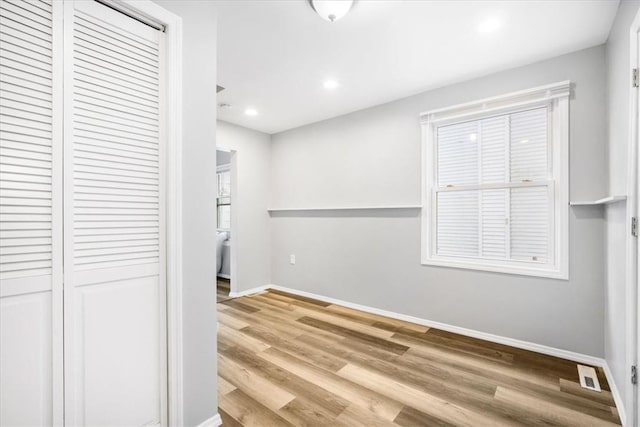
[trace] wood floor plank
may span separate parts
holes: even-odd
[[[228,307],[224,312],[246,323],[250,326],[257,325],[267,327],[273,330],[282,336],[288,339],[292,339],[300,335],[304,332],[294,324],[286,319],[270,315],[267,313],[262,311],[254,313],[248,313],[236,310]]]
[[[426,426],[433,427],[456,427],[456,425],[424,413],[409,406],[406,405],[394,421],[395,424],[405,427],[422,427]]]
[[[560,386],[560,390],[566,393],[574,394],[574,395],[586,398],[587,399],[596,401],[608,406],[615,406],[615,402],[612,394],[610,391],[602,390],[601,392],[597,392],[592,390],[585,389],[577,382],[564,379],[559,379]]]
[[[579,387],[575,362],[367,313],[282,292],[266,292],[218,303],[220,326],[218,341],[219,365],[219,405],[224,427],[251,426],[329,426],[333,427],[454,426],[620,426],[620,419],[602,369],[596,369],[604,392],[595,393]]]
[[[228,381],[241,390],[248,396],[260,401],[260,403],[275,412],[296,398],[296,396],[258,375],[244,368],[224,355],[218,356],[218,367],[219,375],[224,379]]]
[[[232,391],[236,389],[237,387],[224,379],[224,378],[218,376],[218,394],[221,395],[227,394]]]
[[[379,322],[398,327],[405,327],[421,333],[427,332],[430,328],[426,326],[420,325],[391,318],[371,313],[363,312],[346,307],[334,304],[326,306],[326,310],[332,312],[346,314],[370,320],[373,323]]]
[[[249,326],[249,323],[243,321],[221,310],[218,314],[218,321],[223,324],[231,328],[236,329],[242,329]]]
[[[296,321],[322,330],[331,332],[344,337],[357,340],[387,351],[397,354],[402,354],[410,348],[407,346],[383,339],[375,337],[347,328],[305,316]]]
[[[294,425],[270,410],[238,389],[219,397],[220,402],[219,405],[229,416],[245,427],[255,427],[280,426],[285,427]]]
[[[245,348],[254,352],[259,352],[268,348],[270,346],[250,336],[245,334],[241,331],[237,331],[226,326],[227,325],[220,324],[218,335],[219,340],[226,341],[232,345],[240,346]]]
[[[329,392],[315,384],[275,365],[256,355],[241,348],[236,347],[222,353],[227,356],[247,369],[257,374],[279,386],[299,398],[303,398],[314,402],[325,410],[337,416],[349,405],[348,401],[334,394]]]
[[[259,311],[259,309],[252,307],[249,305],[237,299],[230,299],[225,301],[221,302],[221,304],[226,305],[235,309],[249,313],[253,313],[257,311]]]
[[[230,283],[227,279],[217,278],[216,297],[217,297],[216,301],[219,303],[230,299],[229,295],[230,289]]]
[[[427,360],[422,359],[417,363],[410,360],[405,362],[404,355],[388,357],[381,359],[364,349],[358,352],[352,351],[353,343],[346,340],[336,340],[327,344],[312,337],[301,336],[296,341],[306,341],[310,346],[314,345],[319,353],[331,353],[349,363],[368,368],[382,374],[391,376],[408,384],[412,384],[435,393],[441,393],[446,396],[463,395],[465,400],[469,394],[475,393],[493,397],[497,386],[489,379],[475,375],[471,375],[451,369],[447,366],[438,366]]]
[[[284,369],[310,381],[322,388],[355,404],[363,407],[382,418],[391,421],[395,418],[400,411],[403,405],[399,402],[366,388],[345,380],[338,375],[328,372],[322,370],[304,362],[277,349],[269,349],[269,350],[259,353],[258,356]]]
[[[358,405],[352,404],[345,409],[336,419],[338,422],[351,427],[397,427],[397,424],[384,419],[372,412]]]
[[[336,326],[343,327],[371,336],[383,339],[387,339],[392,336],[394,332],[379,328],[374,327],[374,326],[344,318],[337,317],[317,310],[312,310],[302,307],[298,307],[295,311],[302,314],[303,316],[319,320],[336,325]]]
[[[312,401],[302,398],[297,398],[279,410],[278,414],[296,426],[303,427],[332,426],[330,427],[353,427],[347,424],[344,424],[332,414]]]
[[[462,369],[478,372],[484,371],[490,374],[494,374],[510,376],[517,380],[521,380],[553,389],[559,390],[559,385],[558,380],[552,382],[548,377],[544,377],[524,370],[519,370],[513,366],[508,365],[468,353],[459,351],[436,343],[426,342],[401,334],[397,334],[390,338],[391,341],[401,343],[410,347],[407,354],[411,354],[419,358],[423,358],[427,359],[435,357],[444,363],[450,363]]]
[[[232,417],[226,411],[219,407],[218,409],[218,413],[220,414],[222,421],[222,427],[242,427],[243,425]]]
[[[435,343],[454,349],[461,352],[468,353],[495,361],[511,364],[513,363],[514,355],[510,352],[500,351],[496,349],[485,346],[482,341],[472,342],[465,340],[460,340],[453,337],[443,336],[437,333],[435,329],[433,329],[423,334],[421,334],[410,330],[406,330],[401,333],[417,339]]]
[[[388,393],[396,397],[400,402],[426,413],[438,419],[461,426],[492,425],[490,426],[512,425],[500,420],[488,417],[484,414],[475,413],[461,406],[453,404],[443,399],[404,384],[393,379],[354,365],[348,364],[337,373],[343,377],[379,393]]]
[[[495,387],[500,386],[527,392],[532,396],[545,401],[560,403],[568,408],[580,411],[606,420],[615,421],[615,417],[610,417],[610,407],[594,400],[566,393],[559,390],[525,382],[516,377],[495,372],[489,376],[483,374],[481,369],[469,370],[467,366],[461,367],[454,365],[448,369],[446,364],[441,364],[432,360],[425,362],[423,358],[416,357],[409,352],[396,359],[395,364],[418,372],[426,371],[424,367],[425,363],[439,367],[444,370],[453,372],[457,375],[467,376],[470,381],[476,381],[480,382],[487,381]],[[466,402],[468,406],[484,410],[491,410],[484,399],[476,398],[475,400]],[[507,417],[513,416],[500,405],[494,404],[496,411]]]
[[[598,427],[615,426],[615,423],[607,421],[549,402],[537,399],[525,393],[509,389],[502,387],[498,387],[495,396],[496,400],[505,402],[520,410],[532,413],[537,417],[555,425],[559,425],[569,427],[582,427],[587,426]]]
[[[252,326],[243,330],[244,333],[272,346],[284,351],[292,355],[328,371],[335,372],[343,367],[347,362],[330,354],[320,351],[316,347],[294,340],[289,340],[281,338],[264,328],[257,326]]]

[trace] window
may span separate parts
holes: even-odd
[[[556,84],[422,114],[424,158],[422,260],[424,264],[568,279],[568,112],[569,82]]]
[[[219,169],[217,173],[217,229],[230,230],[231,228],[231,175],[229,169],[221,170]]]

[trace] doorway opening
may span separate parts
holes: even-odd
[[[216,218],[216,263],[217,269],[216,286],[217,302],[228,300],[235,287],[235,257],[234,238],[236,221],[234,221],[236,204],[234,204],[236,188],[235,159],[236,151],[218,147],[216,154],[216,176],[217,182],[216,207],[217,211]]]

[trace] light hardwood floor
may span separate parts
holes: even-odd
[[[565,360],[471,338],[275,291],[223,301],[218,304],[219,333],[218,337],[219,409],[225,427],[244,426],[475,426],[613,426],[621,423],[608,384],[601,369],[597,369],[602,393],[585,390],[579,386],[576,363]]]
[[[230,289],[230,281],[226,279],[222,278],[217,278],[217,302],[220,303],[230,299],[229,295]]]

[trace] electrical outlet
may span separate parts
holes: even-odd
[[[291,265],[295,265],[296,261],[296,258],[294,254],[291,254],[290,257],[290,263]]]

